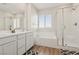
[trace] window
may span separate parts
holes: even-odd
[[[50,28],[51,26],[51,16],[49,15],[45,17],[45,23],[46,21],[45,26],[46,28]]]
[[[38,21],[39,25],[39,28],[51,28],[52,24],[51,26],[51,19],[52,21],[51,15],[40,15],[39,18],[39,23]]]
[[[52,20],[51,15],[42,15],[36,16],[38,15],[33,15],[31,21],[31,27],[34,28],[51,28],[52,26]]]
[[[15,18],[14,20],[13,18],[13,24],[14,26],[12,27],[16,28],[20,28],[20,19],[19,18]]]
[[[39,17],[39,28],[44,28],[44,16],[42,15],[40,16]]]

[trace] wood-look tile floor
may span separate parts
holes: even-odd
[[[42,46],[39,46],[35,45],[34,47],[33,45],[32,51],[37,51],[38,53],[38,55],[60,55],[60,49],[55,48],[51,48]]]

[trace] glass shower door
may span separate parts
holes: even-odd
[[[64,37],[63,35],[64,39],[64,46],[78,47],[79,47],[79,37],[78,39],[79,35],[79,10],[78,12],[79,8],[79,7],[75,9],[70,8],[66,8],[63,10],[64,20]]]

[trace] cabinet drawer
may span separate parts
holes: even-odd
[[[10,36],[12,37],[8,37],[0,39],[0,45],[3,44],[10,42],[14,40],[16,40],[16,36]]]
[[[25,53],[25,46],[23,46],[23,47],[18,49],[18,55],[21,55]]]
[[[23,47],[21,46],[25,45],[25,39],[21,39],[19,40],[18,41],[18,48]]]

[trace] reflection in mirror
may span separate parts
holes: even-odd
[[[11,27],[14,29],[21,29],[22,26],[23,28],[23,20],[24,22],[23,18],[23,14],[16,14],[8,13],[0,12],[0,30],[10,30],[10,26]]]

